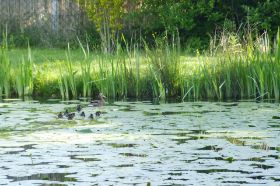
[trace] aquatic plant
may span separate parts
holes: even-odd
[[[28,56],[26,61],[24,58],[23,56],[22,58],[22,60],[19,64],[18,69],[16,69],[15,81],[16,87],[16,91],[19,97],[28,96],[32,95],[33,91],[33,63],[31,54],[31,50],[28,44]]]
[[[59,96],[64,99],[78,98],[78,96],[88,97],[103,92],[107,97],[112,99],[133,98],[155,98],[158,100],[164,100],[167,98],[178,98],[183,101],[205,99],[216,99],[220,100],[233,99],[255,99],[260,100],[265,98],[279,100],[280,98],[279,85],[280,63],[280,40],[279,32],[273,48],[272,46],[264,51],[260,50],[261,42],[257,45],[250,39],[246,42],[247,48],[242,45],[242,52],[234,53],[226,53],[226,49],[222,56],[218,53],[214,56],[202,55],[198,52],[196,57],[190,57],[182,55],[179,41],[179,36],[166,34],[162,37],[154,37],[154,48],[147,45],[143,38],[139,45],[134,43],[128,44],[127,40],[123,37],[121,41],[116,43],[117,48],[114,53],[110,54],[96,53],[90,52],[88,44],[84,47],[80,41],[80,54],[75,51],[71,50],[69,45],[65,56],[60,56],[55,59],[49,59],[44,63],[31,59],[31,52],[20,61],[19,65],[12,65],[19,60],[9,54],[7,43],[2,45],[0,56],[0,92],[8,97],[16,93],[20,96],[25,94],[42,95],[57,97]],[[267,36],[261,36],[266,43]],[[33,63],[36,63],[36,72]],[[45,94],[46,90],[50,92]]]
[[[65,74],[62,70],[61,64],[59,67],[59,73],[60,75],[58,81],[59,88],[61,97],[63,100],[65,99],[69,100],[70,97],[69,92],[68,79],[66,73]]]
[[[77,72],[78,71],[74,71],[73,66],[71,59],[70,45],[68,43],[68,49],[66,53],[66,68],[67,78],[71,92],[72,96],[74,99],[77,98],[77,92],[75,76]]]
[[[74,71],[72,59],[71,61],[71,53],[69,43],[68,45],[68,49],[66,52],[66,59],[65,65],[63,68],[61,62],[59,65],[59,76],[58,83],[61,97],[63,98],[61,99],[69,99],[70,97],[70,92],[72,97],[74,99],[78,98],[77,97],[76,78],[75,76],[77,72],[78,71]]]
[[[91,97],[92,85],[92,77],[91,66],[91,62],[89,58],[90,53],[89,51],[89,47],[87,43],[86,48],[86,50],[80,40],[78,38],[79,45],[80,43],[80,47],[82,50],[84,55],[84,59],[80,61],[81,76],[82,82],[82,96],[85,97]]]
[[[5,97],[10,97],[11,93],[10,91],[11,87],[11,63],[8,54],[8,47],[7,34],[7,30],[4,34],[3,32],[3,39],[1,47],[0,56],[0,96],[5,95]]]
[[[151,85],[153,96],[155,98],[159,98],[163,100],[167,97],[173,97],[178,95],[181,71],[180,68],[181,67],[180,62],[180,46],[179,42],[175,44],[175,37],[173,34],[172,42],[173,43],[169,44],[168,39],[167,32],[163,38],[160,37],[158,38],[154,36],[155,44],[155,49],[150,49],[144,40],[143,42],[145,47],[146,59],[148,64],[149,74],[148,76],[151,81],[150,85]]]

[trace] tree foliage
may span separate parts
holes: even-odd
[[[95,25],[97,30],[100,34],[101,39],[102,43],[102,47],[105,52],[110,52],[112,49],[116,33],[122,28],[123,8],[124,0],[78,0],[78,2],[86,11],[89,18]]]
[[[146,38],[150,37],[155,33],[163,33],[167,30],[170,34],[175,31],[179,32],[182,42],[186,43],[193,40],[202,46],[208,45],[209,41],[209,34],[213,34],[218,29],[225,28],[234,32],[242,25],[246,24],[255,25],[257,31],[261,32],[266,30],[275,34],[280,23],[280,0],[257,0],[253,1],[247,0],[80,0],[80,4],[84,7],[87,12],[89,17],[95,24],[97,29],[100,33],[102,41],[109,37],[111,41],[119,30],[131,38],[136,31]]]

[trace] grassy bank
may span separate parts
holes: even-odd
[[[278,44],[274,52],[261,52],[252,47],[247,46],[246,52],[239,53],[228,51],[211,57],[199,54],[195,57],[189,57],[180,51],[178,45],[160,44],[152,49],[145,47],[139,51],[136,47],[119,49],[113,54],[94,53],[85,46],[77,50],[45,49],[8,49],[8,44],[3,44],[0,54],[0,94],[4,97],[21,97],[28,95],[39,97],[70,99],[75,99],[79,97],[91,97],[100,92],[113,99],[130,98],[154,98],[158,99],[175,98],[182,101],[205,99],[215,99],[219,100],[234,99],[261,99],[266,98],[279,100],[280,90],[280,45],[278,40]]]

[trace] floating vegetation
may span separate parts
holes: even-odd
[[[188,142],[190,139],[188,138],[181,138],[177,139],[172,139],[172,141],[176,141],[177,143],[177,145],[183,144]]]
[[[269,125],[269,127],[274,128],[280,128],[280,124],[277,124],[273,125]]]
[[[280,178],[272,177],[271,178],[271,179],[277,182],[280,182]]]
[[[226,157],[228,158],[224,158],[224,160],[230,163],[233,163],[231,162],[235,161],[233,157]]]
[[[13,176],[7,176],[7,178],[13,180],[13,182],[15,182],[27,180],[45,180],[52,181],[69,182],[76,182],[77,180],[76,178],[70,177],[66,177],[68,176],[77,173],[41,173],[39,174],[35,174],[28,176],[19,177]]]
[[[216,152],[220,151],[223,149],[219,147],[218,147],[214,145],[215,146],[207,146],[200,148],[196,149],[199,150],[212,150]]]
[[[261,144],[257,145],[253,145],[252,148],[256,149],[265,150],[271,150],[276,148],[271,148],[267,143],[263,142]]]
[[[129,153],[120,153],[120,155],[128,157],[146,157],[149,155],[143,154]]]
[[[180,112],[176,111],[178,112],[166,111],[161,113],[163,114],[161,115],[175,115],[184,114],[187,113],[182,111]]]
[[[222,169],[208,169],[206,170],[196,170],[197,173],[203,173],[208,174],[213,173],[228,172],[226,173],[235,172],[245,174],[252,174],[252,172],[240,170],[236,170]]]
[[[251,164],[251,166],[258,168],[265,169],[263,170],[270,169],[274,168],[274,166],[273,166],[261,164]]]
[[[266,162],[264,161],[266,160],[261,157],[253,157],[248,159],[250,161],[262,162]]]
[[[101,159],[93,157],[87,156],[83,156],[74,155],[70,156],[71,159],[80,160],[81,160],[85,162],[92,162],[101,161]]]
[[[277,182],[279,169],[279,128],[270,128],[271,122],[276,125],[278,121],[272,121],[271,117],[278,114],[278,104],[270,103],[241,102],[234,106],[226,112],[218,112],[219,107],[218,103],[198,102],[202,110],[217,110],[217,112],[209,112],[200,115],[172,114],[168,116],[162,115],[163,112],[183,112],[191,112],[196,111],[197,107],[192,107],[193,103],[178,103],[153,105],[149,102],[126,103],[120,102],[101,108],[102,113],[106,113],[106,118],[101,117],[102,123],[97,125],[95,121],[89,121],[78,115],[76,119],[72,121],[57,118],[57,114],[66,110],[70,112],[84,111],[87,115],[92,112],[93,107],[83,107],[82,110],[76,106],[83,103],[79,101],[47,104],[35,102],[10,101],[5,104],[0,104],[0,128],[1,132],[10,134],[9,138],[0,138],[0,183],[6,184],[25,185],[39,184],[44,185],[56,184],[61,185],[69,185],[78,183],[91,184],[97,182],[103,184],[141,184],[149,182],[158,185],[183,184],[189,181],[195,184],[202,185],[208,182],[219,185],[228,184],[236,185],[240,183],[273,185]],[[252,111],[251,107],[269,108],[267,114],[259,114],[259,110]],[[143,116],[144,111],[160,112],[160,114],[152,117]],[[130,112],[120,109],[127,107],[131,104],[136,111]],[[254,124],[254,128],[249,127],[247,123]],[[194,176],[186,178],[189,173]],[[128,176],[124,176],[124,172],[128,173]]]
[[[248,125],[248,126],[254,128],[252,127],[257,127],[254,125]]]
[[[92,133],[92,130],[90,129],[81,129],[83,130],[79,130],[76,132],[83,133]]]
[[[135,110],[135,109],[131,107],[127,107],[125,108],[119,109],[120,111],[131,112],[135,111],[139,111],[140,110]]]
[[[120,167],[118,168],[125,167],[133,167],[135,165],[131,164],[120,164],[122,165],[118,165],[114,167]]]
[[[222,183],[231,184],[239,184],[237,185],[242,184],[249,184],[249,182],[245,181],[222,181]]]
[[[245,146],[245,141],[243,141],[239,139],[231,137],[226,137],[226,140],[231,143],[235,145],[241,146]]]
[[[138,145],[136,144],[121,144],[111,143],[107,145],[114,147],[112,148],[130,148],[135,147]]]

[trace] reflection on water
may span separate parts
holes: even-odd
[[[280,131],[279,108],[278,104],[241,102],[225,103],[205,102],[160,104],[154,105],[149,102],[118,102],[99,109],[102,113],[102,117],[92,120],[78,116],[74,120],[58,119],[56,114],[67,110],[74,112],[78,103],[84,106],[83,110],[87,117],[98,110],[87,107],[85,103],[75,101],[46,104],[41,104],[37,102],[21,102],[17,100],[0,104],[0,184],[9,185],[91,185],[98,183],[102,185],[172,185],[200,185],[212,183],[216,185],[264,184],[269,185],[280,185]]]

